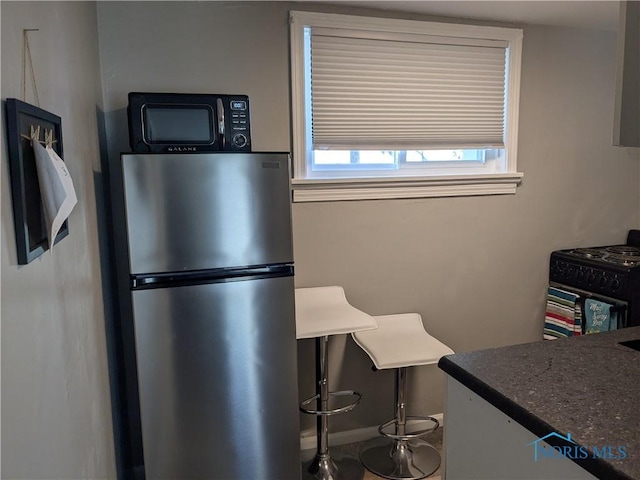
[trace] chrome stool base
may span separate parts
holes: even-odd
[[[302,480],[361,480],[364,476],[364,467],[360,462],[352,458],[334,459],[328,455],[324,456],[317,455],[314,459],[303,464],[302,476]]]
[[[361,454],[361,460],[365,467],[373,473],[379,476],[390,479],[408,479],[417,480],[431,475],[439,468],[441,460],[439,452],[429,443],[421,439],[405,440],[397,440],[383,439],[378,445],[365,449]]]
[[[315,457],[312,461],[302,464],[302,480],[362,480],[364,476],[364,468],[358,460],[351,458],[334,459],[329,455],[328,434],[328,417],[336,414],[348,412],[357,406],[363,396],[359,393],[351,390],[330,392],[328,385],[328,336],[316,337],[316,347],[317,355],[316,360],[317,394],[300,403],[300,412],[316,415],[317,419],[317,449]],[[331,398],[346,398],[352,397],[356,398],[348,404],[340,407],[330,408],[329,402]],[[316,409],[306,408],[315,401]]]

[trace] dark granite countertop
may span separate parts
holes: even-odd
[[[622,459],[585,458],[573,460],[599,479],[640,479],[640,352],[619,344],[621,342],[640,339],[640,326],[610,332],[550,341],[545,341],[445,356],[438,362],[441,369],[540,438],[552,432],[565,436],[570,432],[572,440],[585,447],[608,445],[621,445],[626,447],[627,457]],[[547,442],[554,446],[554,440],[550,438]]]

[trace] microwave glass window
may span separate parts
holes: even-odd
[[[215,140],[213,112],[209,106],[201,106],[191,107],[181,106],[177,108],[165,107],[156,107],[146,106],[143,113],[145,118],[145,139],[147,143],[152,144],[174,143],[193,144],[213,144]]]

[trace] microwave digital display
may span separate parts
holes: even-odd
[[[178,152],[187,153],[232,151],[237,152],[251,152],[250,110],[249,97],[244,95],[175,93],[130,92],[128,110],[130,145],[134,153],[167,153]]]
[[[208,105],[193,105],[167,106],[156,105],[143,108],[144,137],[149,144],[178,144],[191,143],[212,145],[215,141],[215,119],[213,110]]]

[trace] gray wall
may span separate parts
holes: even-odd
[[[29,35],[32,56],[41,108],[61,116],[64,157],[75,186],[78,202],[69,219],[69,236],[28,266],[17,266],[6,142],[2,132],[2,284],[2,358],[2,479],[95,479],[116,477],[109,394],[101,274],[100,269],[94,176],[100,165],[96,108],[102,104],[101,82],[98,55],[96,5],[83,2],[2,2],[1,6],[2,22],[2,98],[22,98],[22,28],[39,28]],[[35,103],[33,90],[28,82],[26,101]]]
[[[374,314],[418,310],[430,331],[459,351],[539,339],[549,252],[560,247],[620,242],[629,228],[640,226],[640,159],[638,150],[610,148],[613,102],[614,33],[542,27],[526,27],[521,108],[520,169],[526,176],[516,196],[500,197],[350,202],[294,205],[297,285],[343,284],[353,304]],[[70,236],[29,266],[17,267],[5,139],[1,134],[2,237],[2,478],[115,478],[108,382],[94,179],[100,176],[96,111],[102,105],[95,4],[82,2],[1,2],[2,23],[2,98],[21,96],[22,28],[40,28],[30,38],[41,106],[63,117],[65,157],[80,200],[70,218]],[[100,51],[110,154],[127,149],[125,109],[127,91],[135,89],[242,92],[251,95],[255,147],[262,150],[289,150],[289,114],[287,3],[98,3]],[[353,412],[331,421],[333,431],[377,424],[391,414],[391,377],[387,372],[371,373],[365,355],[343,336],[332,343],[332,382],[336,388],[357,388],[365,393],[365,401]],[[434,369],[416,369],[413,409],[430,413],[442,411],[440,374]],[[312,343],[300,342],[301,396],[313,390]],[[31,88],[26,101],[34,102]],[[303,8],[329,9],[305,4]],[[314,425],[306,418],[307,431]]]
[[[640,227],[640,151],[611,147],[616,32],[525,26],[520,114],[519,169],[526,175],[515,196],[507,196],[294,204],[294,236],[297,286],[343,285],[352,304],[374,315],[414,311],[422,313],[427,330],[458,351],[533,341],[541,338],[549,255],[554,249],[623,242],[628,229]],[[290,150],[289,107],[288,10],[292,8],[359,13],[365,10],[280,2],[125,3],[107,2],[98,5],[101,57],[111,154],[127,149],[125,112],[127,91],[140,90],[246,93],[251,97],[254,146],[256,150]],[[332,431],[376,425],[392,414],[392,377],[389,372],[371,373],[368,358],[347,337],[336,338],[331,347],[332,388],[354,388],[365,393],[365,401],[352,413],[332,418]],[[442,412],[442,376],[435,368],[415,369],[411,408],[417,413]],[[301,398],[313,392],[313,341],[302,341],[299,367]],[[303,418],[303,427],[313,430],[313,419]]]

